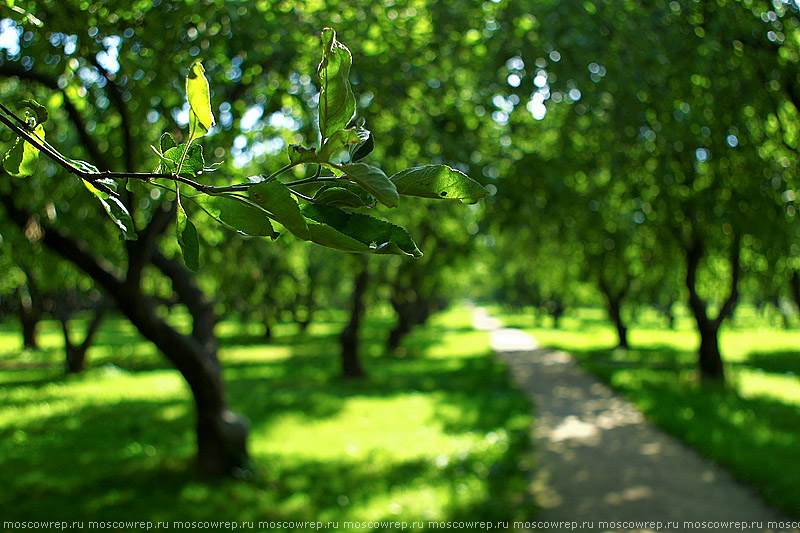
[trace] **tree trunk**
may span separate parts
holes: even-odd
[[[391,354],[396,351],[400,344],[403,337],[411,330],[412,326],[413,301],[416,297],[414,291],[406,288],[402,274],[399,273],[393,284],[393,294],[390,302],[397,316],[397,321],[391,331],[387,340],[387,352]]]
[[[366,256],[362,256],[360,262],[361,267],[356,277],[353,290],[351,305],[351,315],[349,323],[340,334],[342,372],[344,377],[351,378],[359,378],[365,375],[359,356],[359,330],[365,306],[364,300],[369,278],[368,264]]]
[[[613,291],[601,276],[599,282],[599,287],[606,297],[607,301],[607,308],[609,317],[613,322],[617,330],[619,340],[618,345],[619,348],[629,348],[627,333],[627,328],[621,316],[621,309],[623,300],[626,292],[626,287],[617,292]]]
[[[20,302],[19,317],[21,323],[23,339],[23,344],[25,349],[38,350],[38,325],[42,317],[41,309],[32,294],[33,291],[29,289],[28,285],[23,285],[18,288]]]
[[[118,303],[121,310],[136,327],[143,336],[155,344],[179,370],[189,385],[197,408],[197,440],[198,448],[197,463],[201,472],[214,476],[235,474],[248,466],[249,461],[246,446],[248,423],[229,410],[223,387],[219,365],[215,350],[210,350],[194,337],[182,335],[160,319],[156,313],[154,302],[140,294],[132,294]]]
[[[411,327],[409,318],[406,312],[398,312],[398,319],[396,324],[390,332],[387,342],[387,350],[389,353],[393,353],[399,348],[402,338],[410,331]]]
[[[699,367],[702,378],[708,380],[715,382],[724,382],[724,367],[719,347],[718,338],[719,326],[715,325],[715,321],[706,321],[705,325],[700,328],[701,341],[699,351]]]
[[[708,316],[706,302],[699,296],[696,285],[698,268],[704,253],[704,243],[701,238],[696,237],[691,244],[685,248],[687,259],[687,269],[686,284],[689,291],[689,303],[696,320],[701,338],[698,361],[701,378],[712,383],[724,383],[725,379],[724,366],[719,348],[718,335],[721,324],[725,318],[731,316],[738,298],[738,291],[740,243],[737,235],[734,240],[730,258],[732,270],[730,296],[723,305],[717,318],[712,320]]]
[[[673,312],[674,302],[671,301],[665,305],[663,312],[667,320],[667,325],[669,330],[674,330],[676,325],[675,323],[676,321],[675,316]]]
[[[71,342],[68,324],[69,316],[64,316],[60,318],[65,339],[65,352],[66,356],[65,365],[65,369],[66,373],[78,373],[84,370],[85,366],[86,354],[104,318],[107,311],[106,305],[102,304],[96,311],[95,315],[88,327],[83,343],[75,344]]]
[[[195,283],[194,278],[179,262],[155,251],[152,256],[153,264],[171,279],[173,289],[192,314],[193,324],[191,336],[182,336],[157,317],[151,325],[148,321],[156,316],[143,315],[138,323],[129,317],[145,337],[149,338],[175,365],[190,385],[197,408],[198,469],[204,474],[213,476],[228,475],[237,476],[250,468],[250,462],[246,447],[249,430],[248,422],[231,411],[228,407],[217,356],[217,341],[214,329],[217,319],[213,311],[213,305]],[[143,301],[139,309],[146,308],[150,304]],[[145,333],[142,328],[152,332],[152,338]]]
[[[40,321],[40,316],[35,314],[30,314],[24,311],[20,312],[20,319],[22,327],[23,340],[24,348],[31,350],[38,350],[38,325]]]
[[[246,446],[248,426],[245,420],[232,413],[228,408],[217,358],[212,313],[200,313],[201,309],[211,310],[211,305],[199,298],[190,298],[199,294],[188,273],[183,279],[179,270],[173,266],[175,262],[142,247],[139,253],[147,252],[157,266],[172,274],[173,287],[180,296],[189,298],[187,305],[195,310],[192,336],[183,335],[163,321],[156,312],[157,301],[142,292],[138,274],[142,268],[130,269],[127,277],[103,258],[97,256],[82,242],[71,237],[59,229],[43,224],[44,234],[41,243],[73,263],[87,274],[115,300],[119,309],[146,339],[152,342],[176,367],[190,386],[197,410],[197,464],[201,472],[210,475],[237,475],[250,467]],[[0,200],[15,225],[24,228],[30,215],[15,206],[12,195],[0,192]],[[147,242],[146,236],[138,242]]]
[[[271,318],[265,318],[263,321],[264,330],[263,339],[266,341],[271,341],[273,338],[273,332],[272,328],[273,322]]]
[[[627,333],[627,328],[621,316],[621,297],[618,297],[609,299],[609,314],[614,323],[617,330],[619,340],[618,347],[627,349],[629,347]]]
[[[554,300],[552,309],[551,314],[553,318],[553,326],[555,329],[559,329],[559,323],[565,311],[565,306],[561,300]]]

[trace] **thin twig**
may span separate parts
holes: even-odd
[[[206,185],[185,177],[177,173],[137,172],[87,171],[78,167],[37,135],[26,122],[0,103],[0,121],[19,136],[71,173],[109,194],[119,197],[117,193],[98,181],[102,179],[136,179],[149,182],[154,185],[150,180],[155,179],[165,179],[185,184],[202,193],[211,194],[220,194],[247,191],[253,184],[249,183],[220,186]],[[269,175],[264,181],[272,180],[301,163],[292,162]],[[287,183],[288,186],[317,181],[328,181],[339,178],[333,177],[316,177]],[[309,197],[292,190],[291,192],[298,197],[308,201],[314,201]],[[20,123],[16,125],[9,117]]]
[[[305,184],[317,182],[322,182],[333,181],[341,179],[341,177],[331,176],[326,176],[322,177],[316,176],[311,176],[313,177],[306,178],[284,183],[287,187],[292,186]]]
[[[76,167],[59,153],[51,149],[43,144],[38,137],[33,135],[25,129],[20,127],[12,122],[7,116],[0,114],[0,120],[13,131],[32,145],[69,171],[88,181],[95,181],[89,178],[89,173],[82,170]],[[18,119],[13,113],[11,115]],[[3,106],[4,111],[7,109]]]

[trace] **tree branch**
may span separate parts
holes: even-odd
[[[166,257],[159,250],[154,250],[152,256],[152,264],[171,280],[173,291],[179,296],[179,301],[185,304],[191,313],[193,320],[192,336],[208,350],[216,351],[216,338],[214,334],[214,327],[218,319],[213,310],[213,304],[196,284],[192,275],[180,262]]]
[[[127,276],[128,285],[138,284],[143,270],[150,262],[156,248],[158,239],[164,232],[170,223],[175,217],[175,204],[171,202],[163,202],[153,213],[150,220],[144,229],[138,232],[138,241],[128,241],[129,245],[128,253],[129,257]]]
[[[718,329],[724,319],[732,316],[739,295],[738,288],[740,273],[741,237],[736,233],[732,246],[730,259],[731,265],[731,285],[729,297],[724,303],[715,321],[715,324]]]
[[[109,167],[108,162],[96,143],[89,133],[83,120],[80,113],[68,97],[65,91],[59,87],[58,82],[55,78],[33,71],[28,71],[13,63],[0,64],[0,76],[13,77],[17,77],[24,80],[36,82],[50,89],[61,92],[63,96],[63,104],[66,111],[76,129],[81,140],[81,143],[88,153],[91,159],[104,167]]]
[[[102,258],[94,255],[85,243],[72,237],[62,230],[54,228],[45,224],[41,224],[43,231],[42,241],[45,245],[76,265],[92,278],[109,293],[117,299],[121,298],[124,281],[121,271],[109,262]],[[4,207],[9,219],[23,231],[34,213],[19,209],[14,203],[12,195],[4,192],[0,192],[0,202]]]
[[[708,322],[707,309],[707,305],[698,294],[696,285],[697,279],[697,273],[701,259],[704,253],[705,245],[701,238],[695,236],[691,244],[684,247],[687,260],[687,265],[686,284],[689,291],[689,302],[701,329],[707,326]]]

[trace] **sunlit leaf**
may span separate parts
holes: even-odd
[[[181,167],[180,175],[189,178],[195,177],[204,170],[205,164],[203,153],[202,146],[198,144],[192,144],[186,153],[186,156]],[[164,158],[169,162],[166,164],[168,172],[176,172],[185,148],[185,143],[177,146],[170,148],[164,152]]]
[[[327,139],[336,131],[345,128],[355,115],[356,107],[356,101],[351,88],[349,79],[352,57],[349,49],[336,40],[336,32],[330,28],[325,28],[322,32],[323,57],[318,69],[321,86],[319,101],[319,125],[323,139]]]
[[[31,176],[36,170],[39,158],[39,151],[36,147],[20,138],[17,138],[14,144],[4,157],[3,162],[3,166],[6,172],[14,176],[21,177]],[[44,139],[45,133],[42,125],[38,125],[34,128],[34,132],[42,139]]]
[[[192,109],[190,110],[189,125],[189,140],[191,141],[204,135],[209,132],[209,128],[206,128],[199,120],[197,116]]]
[[[197,137],[208,132],[215,122],[211,107],[209,84],[204,74],[205,70],[200,61],[195,61],[190,68],[186,80],[186,89],[187,99],[190,106],[190,136]]]
[[[126,240],[137,240],[137,236],[131,216],[124,204],[119,199],[100,190],[91,183],[85,180],[81,179],[81,181],[90,192],[98,199],[108,215],[121,231]]]
[[[278,235],[274,230],[266,213],[261,209],[245,200],[225,195],[212,195],[200,194],[192,198],[203,210],[225,227],[249,236],[267,236],[275,239]]]
[[[284,225],[292,233],[305,240],[310,238],[309,231],[305,220],[295,199],[288,188],[282,183],[277,180],[259,182],[249,188],[248,195],[253,202],[262,207],[273,215],[277,221]]]
[[[415,167],[404,170],[392,176],[391,180],[395,185],[399,194],[404,195],[431,198],[461,199],[467,202],[475,202],[487,195],[487,191],[479,183],[460,171],[445,165],[430,165],[432,166]]]
[[[342,166],[341,169],[347,176],[372,194],[381,203],[389,207],[396,207],[399,203],[399,197],[397,189],[395,185],[386,175],[381,169],[362,163],[355,163]]]
[[[377,254],[403,254],[419,257],[423,256],[411,237],[403,228],[373,217],[358,213],[349,213],[335,207],[323,205],[311,204],[302,207],[303,214],[308,218],[316,222],[329,226],[338,232],[365,245],[367,249],[362,251]],[[328,246],[339,247],[317,241],[315,233],[323,231],[311,229],[312,241]]]
[[[163,154],[167,152],[169,149],[178,146],[175,140],[171,134],[167,132],[164,132],[161,137],[160,142],[161,153]]]
[[[189,270],[196,271],[199,269],[199,241],[196,227],[189,219],[181,203],[178,201],[176,225],[177,235],[177,240],[182,252],[184,263]]]

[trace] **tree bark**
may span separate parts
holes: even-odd
[[[115,300],[119,309],[147,340],[152,342],[179,370],[190,387],[197,410],[197,465],[200,471],[208,475],[235,475],[250,466],[246,446],[248,431],[247,422],[230,411],[224,391],[213,335],[213,326],[195,323],[192,336],[182,335],[157,316],[157,300],[144,294],[139,283],[130,283],[126,276],[103,258],[95,255],[84,243],[75,239],[58,229],[43,225],[44,234],[41,242],[50,249],[73,263],[87,274]],[[165,269],[176,275],[172,280],[174,289],[182,297],[189,293],[191,280],[181,280],[172,262],[156,252],[153,257]],[[30,215],[17,208],[11,195],[0,193],[0,200],[12,221],[22,229]],[[202,306],[200,299],[187,303],[190,308],[195,305]]]
[[[364,299],[369,279],[368,265],[366,256],[360,256],[360,268],[355,279],[351,303],[350,321],[340,335],[342,374],[347,378],[356,378],[363,377],[365,373],[361,364],[359,354],[359,333],[361,322],[365,307]]]

